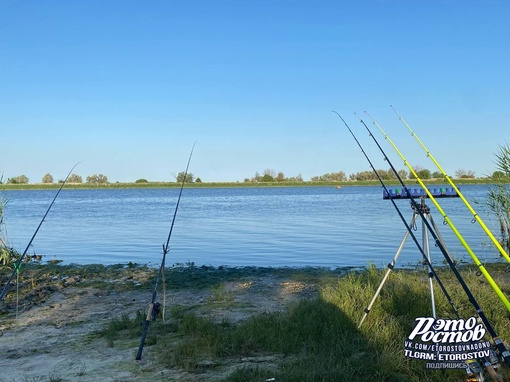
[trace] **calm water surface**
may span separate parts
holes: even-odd
[[[167,264],[193,262],[197,265],[258,266],[288,266],[363,267],[370,263],[384,267],[393,258],[406,230],[391,201],[382,200],[382,187],[305,187],[301,188],[196,188],[184,189],[171,238]],[[43,255],[43,260],[59,259],[67,263],[88,264],[92,263],[111,264],[133,262],[154,265],[159,265],[172,220],[179,189],[120,189],[68,190],[64,188],[53,206],[28,252]],[[55,195],[55,190],[38,190],[16,191],[8,190],[1,193],[8,201],[4,214],[9,243],[22,253]],[[498,257],[479,225],[471,222],[472,216],[459,198],[437,200],[481,260],[496,260]],[[472,261],[429,200],[432,214],[454,258]],[[463,193],[497,236],[496,225],[473,200],[484,200],[488,186],[482,185],[461,187]],[[401,267],[416,265],[422,256],[410,237],[397,263]],[[412,216],[409,200],[398,200],[397,204],[408,222]],[[442,263],[442,254],[432,245],[431,254],[434,263]],[[423,236],[420,223],[415,232],[420,243]]]

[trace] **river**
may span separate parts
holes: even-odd
[[[195,265],[293,267],[318,266],[331,268],[342,267],[363,267],[372,263],[379,267],[385,266],[391,261],[407,230],[390,200],[384,200],[382,187],[343,186],[340,190],[332,187],[202,188],[184,188],[171,237],[167,265],[191,263]],[[28,251],[28,255],[37,254],[43,256],[43,260],[62,260],[64,264],[112,264],[133,262],[155,266],[161,262],[162,245],[166,242],[174,213],[179,190],[163,188],[123,189],[64,189],[55,202]],[[55,194],[57,190],[3,190],[0,195],[8,200],[4,213],[8,242],[19,251],[23,252]],[[459,198],[445,198],[437,200],[482,262],[498,260],[498,256],[485,234]],[[459,260],[472,261],[430,200],[426,201],[453,257]],[[497,237],[496,224],[474,200],[484,200],[488,185],[466,185],[460,189]],[[396,265],[402,267],[413,267],[423,258],[413,241],[409,237]],[[409,200],[398,200],[396,203],[406,220],[410,221],[413,215]],[[432,263],[442,263],[442,254],[431,244]],[[420,243],[424,232],[419,223],[414,232]]]

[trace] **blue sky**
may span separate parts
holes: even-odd
[[[339,111],[350,125],[377,168],[389,168],[353,113],[370,112],[412,164],[435,170],[434,166],[388,105],[394,104],[449,175],[462,168],[482,177],[494,171],[493,157],[499,145],[509,143],[510,107],[510,3],[505,1],[405,0],[342,1],[256,0],[239,1],[35,0],[0,0],[0,174],[7,178],[24,174],[35,184],[47,172],[61,180],[76,162],[81,162],[74,172],[84,177],[101,173],[114,183],[139,179],[174,181],[173,175],[184,170],[193,142],[197,142],[189,170],[204,181],[242,181],[268,169],[309,180],[312,176],[341,170],[348,174],[371,169],[353,139],[332,110]],[[376,134],[397,169],[405,166],[380,134]]]

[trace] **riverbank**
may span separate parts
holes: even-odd
[[[194,182],[185,184],[185,188],[234,188],[245,187],[249,188],[266,187],[333,187],[338,188],[345,187],[368,186],[380,186],[380,182],[377,180],[369,181],[309,181],[295,182],[289,181],[271,182]],[[66,183],[65,188],[70,189],[97,189],[142,188],[180,188],[182,183],[174,182],[114,182],[112,183]],[[0,190],[33,190],[58,189],[62,183],[38,183],[18,184],[4,183],[0,185]],[[495,180],[488,178],[467,178],[465,179],[453,179],[456,185],[477,184],[493,184]],[[440,179],[433,179],[423,180],[424,184],[437,185],[444,185],[449,184],[442,178]],[[400,186],[399,180],[385,180],[385,186]]]
[[[357,329],[358,322],[386,271],[372,268],[366,270],[306,268],[258,268],[196,267],[192,264],[169,268],[165,273],[166,304],[165,319],[160,316],[151,324],[141,360],[135,361],[146,311],[151,301],[157,270],[141,265],[62,265],[49,263],[44,265],[28,264],[20,274],[18,289],[14,284],[0,307],[0,357],[1,381],[131,381],[317,381],[336,381],[348,376],[351,381],[465,381],[466,373],[462,370],[426,370],[423,361],[403,358],[403,341],[411,330],[416,317],[430,315],[430,297],[426,271],[421,267],[411,270],[393,272],[363,326]],[[473,267],[464,266],[461,271],[505,343],[510,337],[508,314]],[[449,270],[440,268],[439,273],[457,307],[466,319],[475,313]],[[510,284],[503,264],[487,265],[497,283],[506,291],[510,291]],[[451,307],[443,296],[437,291],[436,306],[439,317],[451,317]],[[162,303],[163,285],[160,281],[156,300]],[[9,272],[4,269],[0,274],[3,286]]]
[[[116,320],[131,318],[148,308],[151,300],[157,272],[154,268],[132,264],[110,266],[92,265],[82,266],[74,265],[66,266],[51,263],[44,265],[29,264],[21,271],[18,288],[14,285],[0,307],[0,357],[1,381],[97,381],[99,377],[103,381],[180,380],[184,381],[221,380],[226,374],[225,370],[207,378],[201,373],[191,373],[184,370],[165,368],[159,365],[153,346],[146,345],[142,361],[135,361],[134,357],[141,331],[126,342],[121,339],[112,340],[98,334]],[[288,303],[304,298],[316,298],[321,282],[341,274],[346,270],[328,271],[319,269],[297,270],[248,267],[244,268],[228,268],[196,267],[189,264],[181,267],[174,267],[166,271],[166,285],[167,317],[178,308],[203,316],[213,317],[218,321],[240,322],[255,314],[283,311]],[[162,318],[158,316],[158,322],[153,323],[149,338],[156,335]],[[239,360],[239,366],[269,362],[261,360]],[[3,286],[9,272],[5,268],[0,277]],[[162,290],[158,289],[157,301],[162,301]]]

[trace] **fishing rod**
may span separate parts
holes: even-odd
[[[10,284],[16,273],[19,272],[22,262],[26,255],[28,250],[30,247],[45,219],[49,212],[62,189],[66,183],[69,177],[74,169],[79,163],[79,162],[74,165],[65,178],[53,199],[36,229],[24,251],[18,260],[14,264],[13,271],[2,291],[0,295],[0,301],[2,301],[6,294],[10,286]]]
[[[418,210],[422,219],[430,232],[437,246],[441,251],[445,259],[467,296],[470,302],[476,311],[490,335],[493,339],[495,344],[506,364],[510,366],[510,354],[502,340],[498,336],[495,330],[476,300],[458,270],[455,263],[448,253],[443,245],[428,222],[425,218],[420,210]],[[399,182],[407,193],[409,193],[407,187],[378,142],[368,127],[362,119],[360,119],[361,122],[365,127],[383,155],[385,162],[386,160],[397,177]],[[411,198],[411,203],[416,206],[417,205],[413,198]]]
[[[499,251],[502,257],[510,263],[510,257],[507,253],[503,248],[498,240],[494,236],[488,227],[487,227],[482,219],[470,204],[461,192],[457,187],[451,178],[446,173],[435,158],[404,119],[396,110],[391,104],[390,106],[398,117],[408,129],[416,140],[420,145],[447,181],[453,188],[464,203],[473,216],[473,222],[476,220],[493,243]]]
[[[486,269],[458,230],[451,220],[441,207],[435,198],[409,163],[394,143],[376,121],[365,111],[365,112],[379,129],[403,161],[412,174],[416,179],[439,211],[445,221],[469,254],[482,274],[483,274],[490,285],[507,309],[510,312],[510,302]],[[372,138],[376,138],[372,134]]]
[[[392,197],[390,199],[397,212],[407,229],[406,235],[403,240],[404,242],[408,235],[410,235],[423,257],[425,263],[429,269],[429,277],[434,277],[438,283],[443,293],[455,312],[458,314],[458,311],[452,299],[440,279],[426,254],[415,235],[412,229],[415,221],[415,217],[413,217],[411,224],[408,225],[406,220]],[[385,191],[389,192],[379,174],[373,165],[368,156],[352,131],[343,118],[335,111],[334,111],[346,126],[357,143]],[[365,313],[358,326],[359,328],[368,314],[382,288],[382,283],[369,305],[365,310]],[[388,266],[388,270],[383,280],[384,281],[389,276],[389,272],[393,269],[396,261],[395,257]],[[417,210],[421,208],[416,205]],[[403,246],[403,242],[402,242],[401,246]]]
[[[151,301],[145,320],[141,339],[138,351],[136,356],[136,360],[141,360],[143,349],[150,324],[151,321],[154,321],[160,310],[160,304],[156,302],[157,290],[160,279],[163,279],[163,283],[165,282],[164,277],[164,272],[166,256],[169,251],[169,244],[175,221],[186,178],[196,142],[195,142],[192,147],[182,181],[173,217],[167,238],[166,243],[163,244],[163,254],[161,263],[155,283]]]
[[[439,278],[428,258],[419,243],[411,229],[412,224],[408,226],[406,221],[398,206],[396,204],[393,198],[390,199],[399,216],[406,227],[413,240],[422,254],[425,262],[429,267],[429,270],[436,279],[443,293],[452,307],[457,317],[460,317],[460,314]],[[450,259],[449,263],[453,263],[442,242],[431,230],[431,227],[423,213],[423,209],[419,208],[418,204],[411,197],[411,204],[415,212],[419,214],[422,220],[432,234],[435,241],[440,244],[445,257]],[[360,143],[350,128],[342,117],[337,112],[333,111],[339,116],[355,140],[377,177],[384,190],[388,193],[388,189]],[[484,365],[489,374],[494,377],[498,377],[495,366],[488,357],[483,357]],[[502,354],[508,354],[504,361],[510,364],[510,354],[507,352],[503,342],[496,337],[495,344],[498,339],[498,346]],[[471,360],[468,373],[479,374],[477,361]],[[389,271],[394,267],[394,261],[388,265],[389,269],[384,277],[389,276]],[[395,172],[395,170],[383,152],[385,158]],[[472,295],[466,285],[468,297]],[[477,311],[483,315],[483,311],[478,307]],[[399,178],[403,187],[407,190],[400,177]],[[417,215],[414,215],[412,221],[413,223]],[[365,311],[364,319],[368,313]],[[497,334],[493,329],[491,333]],[[380,285],[378,293],[382,287]],[[375,298],[371,302],[372,305]],[[487,319],[488,326],[490,324]],[[473,296],[473,301],[476,303]],[[372,136],[374,140],[376,139]]]

